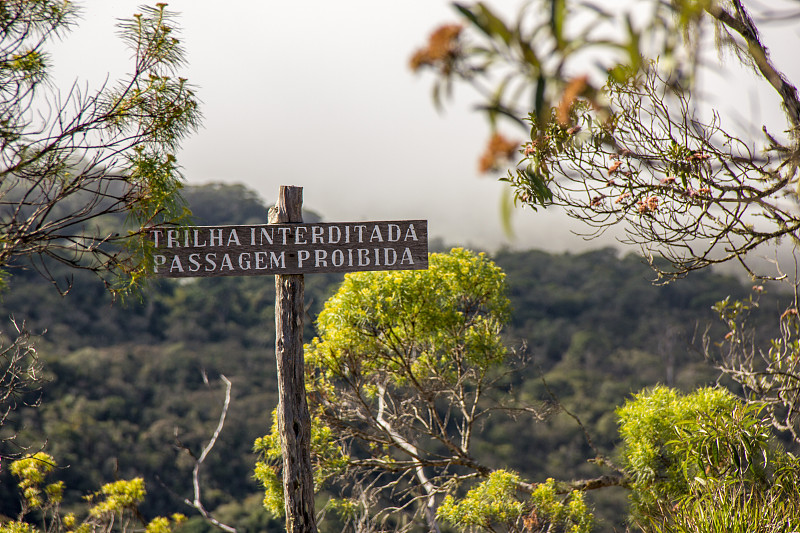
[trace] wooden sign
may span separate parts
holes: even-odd
[[[313,476],[310,456],[311,422],[305,392],[305,368],[303,351],[304,305],[304,273],[428,269],[427,220],[331,223],[302,223],[302,187],[281,186],[277,203],[269,212],[269,225],[174,227],[156,227],[146,231],[154,246],[151,271],[156,277],[191,277],[275,275],[276,296],[275,303],[276,349],[279,403],[276,410],[283,460],[283,481],[287,533],[317,533],[314,505]]]
[[[147,232],[155,247],[151,272],[158,277],[198,277],[300,274],[326,272],[341,272],[389,270],[415,270],[428,268],[428,250],[427,221],[422,220],[332,223],[305,223],[227,226],[205,226],[178,228],[152,228]]]

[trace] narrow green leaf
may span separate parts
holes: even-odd
[[[541,69],[541,63],[538,57],[535,52],[530,45],[525,39],[519,39],[517,43],[523,56],[523,57],[527,64],[531,66],[534,72],[539,73]]]
[[[537,118],[537,122],[540,131],[544,131],[548,123],[549,106],[545,110],[545,93],[547,81],[544,75],[540,72],[537,80],[534,105],[534,110]]]
[[[512,41],[513,34],[502,20],[498,17],[483,3],[478,3],[477,6],[480,10],[481,14],[485,21],[484,23],[491,35],[495,35],[501,38],[506,45],[509,45]]]
[[[475,26],[490,38],[494,38],[499,37],[507,46],[511,43],[513,38],[513,34],[501,19],[494,14],[491,10],[482,3],[478,3],[472,8],[466,6],[455,2],[453,6],[458,11]]]
[[[515,236],[513,229],[513,224],[512,217],[514,210],[514,197],[510,188],[505,187],[502,192],[500,200],[500,212],[502,227],[507,237],[514,238]]]
[[[551,0],[550,27],[558,49],[563,50],[565,43],[563,32],[564,21],[566,16],[566,4],[565,0]]]
[[[482,29],[477,17],[470,9],[470,8],[458,3],[454,3],[453,6],[457,10],[466,18],[476,26]]]

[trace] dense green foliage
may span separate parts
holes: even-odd
[[[397,519],[390,514],[397,507],[409,507],[409,516],[424,515],[433,528],[437,499],[471,471],[487,472],[470,455],[474,435],[483,419],[502,405],[488,404],[482,392],[491,387],[496,369],[507,361],[508,351],[501,337],[501,328],[510,316],[504,273],[487,256],[456,248],[447,253],[429,254],[429,269],[416,271],[362,272],[347,274],[336,293],[328,299],[316,322],[317,336],[305,347],[307,384],[310,409],[315,416],[311,450],[316,476],[331,477],[348,490],[338,491],[347,508],[360,507],[369,520]],[[275,424],[271,434],[257,443],[264,455],[255,472],[265,487],[267,508],[280,501],[279,466],[274,460],[281,456]],[[418,498],[424,500],[419,506],[407,503]]]
[[[512,532],[535,531],[546,531],[556,533],[587,533],[592,530],[593,521],[582,492],[573,491],[565,497],[557,493],[554,480],[550,478],[544,482],[537,485],[526,501],[519,497],[518,485],[520,481],[518,475],[502,470],[498,470],[489,475],[486,480],[468,491],[464,498],[457,500],[448,494],[438,511],[438,516],[446,522],[464,531],[507,531]]]
[[[48,377],[41,408],[17,411],[2,431],[19,433],[18,444],[42,446],[64,466],[56,475],[65,482],[65,508],[113,479],[143,477],[150,493],[141,510],[150,517],[181,511],[191,516],[185,528],[206,531],[180,499],[191,494],[191,457],[175,445],[175,429],[182,444],[197,453],[210,437],[220,412],[224,391],[215,378],[222,373],[233,381],[233,400],[226,425],[214,450],[200,471],[206,506],[221,517],[260,531],[281,527],[262,510],[263,493],[252,478],[254,440],[266,432],[276,400],[274,358],[274,285],[269,278],[200,279],[192,282],[159,281],[152,284],[141,301],[113,302],[101,285],[77,272],[72,278],[74,288],[63,298],[33,271],[16,270],[0,303],[0,315],[12,315],[41,337],[36,340]],[[519,350],[525,342],[530,364],[505,377],[499,400],[509,395],[529,403],[551,399],[539,376],[544,371],[549,387],[569,410],[581,416],[601,452],[610,456],[618,440],[614,409],[644,386],[662,383],[687,391],[716,380],[716,373],[690,348],[694,332],[715,318],[711,305],[727,293],[740,298],[750,292],[735,279],[699,272],[678,283],[662,287],[652,286],[649,268],[636,256],[621,257],[610,249],[576,254],[500,251],[492,260],[505,271],[512,314],[504,333],[506,346]],[[585,460],[596,455],[570,416],[558,415],[538,424],[489,419],[476,436],[474,453],[491,468],[513,470],[528,479],[595,477],[598,466]],[[610,494],[588,494],[601,531],[622,527],[628,503],[624,489],[611,489]],[[313,338],[312,322],[340,282],[341,276],[311,275],[306,276],[307,320],[306,340]],[[253,194],[236,187],[214,186],[219,202],[198,223],[218,224],[215,215],[235,223],[235,205],[251,203]],[[0,514],[16,516],[20,509],[14,481],[5,467],[0,475]],[[761,307],[777,308],[773,294],[763,293]],[[194,187],[186,189],[191,204]]]
[[[309,345],[306,356],[309,363],[327,373],[327,378],[351,372],[365,377],[365,383],[370,384],[369,374],[382,374],[383,384],[401,385],[409,380],[423,381],[435,375],[443,381],[457,379],[451,364],[489,366],[501,362],[505,352],[499,337],[502,324],[508,320],[509,302],[506,295],[505,277],[499,268],[482,255],[478,256],[463,249],[454,249],[450,254],[431,254],[428,269],[420,271],[369,272],[348,274],[336,293],[326,303],[315,324],[318,336]],[[418,353],[413,367],[404,369],[398,353]],[[358,368],[348,366],[355,363]]]
[[[800,462],[775,442],[772,427],[763,407],[755,403],[748,403],[722,388],[702,388],[685,395],[662,386],[637,394],[619,409],[622,463],[631,475],[633,516],[645,531],[663,532],[670,531],[795,531],[800,523],[800,485],[798,479]]]

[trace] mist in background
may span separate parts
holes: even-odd
[[[183,73],[197,88],[205,118],[203,129],[186,141],[178,157],[188,183],[239,182],[254,190],[268,203],[273,203],[280,185],[304,186],[304,205],[330,221],[428,219],[430,235],[451,243],[493,250],[501,247],[538,248],[553,252],[574,251],[614,244],[616,236],[608,235],[589,242],[574,233],[587,231],[558,209],[515,211],[513,223],[515,239],[505,234],[498,211],[504,186],[496,181],[497,175],[479,175],[476,163],[490,134],[486,120],[471,108],[479,100],[465,87],[456,87],[454,96],[441,112],[432,104],[430,75],[415,75],[408,69],[408,59],[439,23],[456,21],[455,12],[446,0],[406,0],[400,3],[374,0],[301,0],[290,2],[230,0],[224,3],[207,0],[171,0],[168,9],[179,14],[180,37],[190,60]],[[92,89],[125,74],[130,67],[130,55],[116,35],[116,20],[136,13],[141,0],[79,0],[84,20],[53,50],[54,82],[67,89],[77,78],[80,87]],[[761,114],[780,118],[780,111],[761,104],[776,101],[767,87],[746,88],[747,72],[721,77],[713,66],[717,59],[713,52],[703,97],[741,124],[751,121],[758,129]],[[797,29],[790,26],[771,36],[778,66],[799,69],[780,40],[796,42]],[[496,0],[490,5],[511,17],[520,6],[520,0]],[[504,131],[510,138],[524,142],[524,132],[511,126]],[[745,92],[732,95],[732,83]]]

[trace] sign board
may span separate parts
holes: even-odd
[[[390,270],[415,270],[428,268],[427,220],[406,220],[402,221],[390,221],[212,226],[197,226],[177,228],[162,227],[147,229],[147,234],[154,245],[152,272],[156,277],[194,277],[235,276]]]

